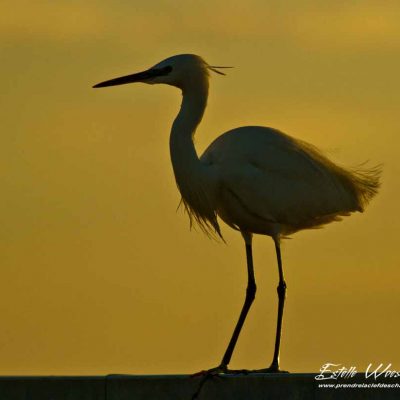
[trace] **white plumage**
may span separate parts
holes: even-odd
[[[243,231],[269,235],[287,235],[302,229],[313,228],[337,219],[354,211],[362,211],[370,199],[377,191],[379,169],[351,171],[342,168],[334,164],[325,157],[313,146],[270,128],[254,126],[236,128],[220,136],[210,145],[200,159],[206,164],[217,169],[221,178],[220,194],[217,198],[217,209],[222,219],[231,226]]]

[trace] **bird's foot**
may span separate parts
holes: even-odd
[[[227,373],[228,369],[226,365],[222,364],[221,364],[218,366],[207,370],[203,370],[198,372],[191,375],[189,376],[194,377],[210,377],[217,376],[220,374],[222,374]]]
[[[226,366],[222,364],[214,368],[208,369],[210,370],[205,370],[192,374],[191,377],[201,377],[201,379],[197,388],[191,399],[192,400],[198,399],[203,387],[207,380],[208,380],[215,377],[219,377],[219,374],[224,373],[225,373],[226,367]]]
[[[192,396],[192,400],[198,399],[198,398],[203,387],[207,380],[217,377],[220,378],[221,375],[232,374],[241,374],[241,373],[245,374],[249,372],[246,370],[232,370],[227,368],[227,365],[223,364],[218,365],[220,366],[206,370],[205,370],[192,374],[191,377],[201,377],[199,385],[196,391]]]
[[[203,376],[201,377],[207,376],[209,377],[218,376],[222,374],[246,374],[250,372],[249,370],[243,369],[238,370],[234,369],[228,369],[226,365],[222,364],[218,366],[207,370],[203,370],[198,372],[191,375],[189,376],[194,377],[198,377]]]
[[[289,373],[288,371],[282,370],[279,368],[279,364],[277,363],[272,363],[270,367],[261,369],[253,370],[250,371],[250,373]]]

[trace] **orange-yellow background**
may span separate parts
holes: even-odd
[[[299,233],[282,245],[288,290],[281,358],[283,368],[299,372],[317,371],[327,361],[365,369],[369,363],[392,363],[400,369],[399,276],[399,139],[400,3],[396,1],[238,1],[153,1],[149,2],[3,1],[0,19],[1,82],[0,195],[0,374],[190,373],[219,363],[242,304],[247,281],[242,237],[228,228],[223,229],[228,245],[214,243],[199,232],[189,232],[187,218],[181,211],[175,212],[179,199],[170,165],[168,143],[169,128],[179,106],[180,92],[169,87],[136,85],[94,91],[91,86],[99,81],[144,69],[171,55],[188,51],[202,55],[210,64],[235,66],[225,78],[213,74],[208,110],[196,137],[200,152],[220,133],[239,125],[258,124],[276,127],[319,146],[338,162],[353,166],[370,158],[372,164],[384,162],[383,187],[364,214],[359,214],[321,230]],[[277,268],[271,239],[257,236],[254,247],[259,292],[231,362],[234,368],[266,367],[271,361],[275,328]]]

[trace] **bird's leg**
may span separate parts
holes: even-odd
[[[284,278],[279,241],[279,239],[274,238],[276,252],[278,264],[279,274],[279,283],[277,288],[278,298],[278,313],[276,333],[274,354],[272,363],[268,368],[257,370],[251,372],[265,372],[269,373],[278,372],[288,372],[279,369],[279,361],[280,345],[282,325],[284,305],[285,301],[286,285]]]
[[[277,288],[278,298],[278,313],[276,334],[274,354],[272,363],[269,368],[271,372],[280,372],[279,367],[279,359],[280,347],[282,324],[284,307],[286,290],[286,283],[284,279],[283,269],[282,264],[280,247],[278,239],[274,239],[277,257],[279,272],[279,283]]]
[[[247,285],[245,301],[240,314],[239,319],[236,325],[233,333],[229,343],[222,360],[221,366],[227,366],[229,363],[240,333],[243,325],[247,316],[249,310],[255,298],[256,291],[256,287],[253,264],[252,250],[252,246],[251,242],[246,244],[246,257],[247,261],[248,281],[248,285]]]
[[[208,370],[202,371],[193,375],[193,376],[206,375],[215,375],[221,373],[235,373],[248,372],[244,370],[231,370],[227,368],[230,361],[241,330],[249,310],[255,298],[256,287],[253,264],[252,249],[251,240],[246,241],[246,256],[247,260],[248,282],[246,293],[245,301],[230,341],[219,366]]]
[[[197,399],[204,385],[208,379],[220,375],[218,374],[237,373],[247,373],[250,371],[244,370],[231,370],[227,368],[230,361],[241,330],[249,310],[255,298],[256,288],[253,265],[252,250],[251,239],[246,241],[246,256],[247,260],[248,282],[246,293],[245,301],[243,306],[237,323],[225,353],[219,366],[192,375],[192,377],[203,376],[196,391],[192,396],[192,400]]]

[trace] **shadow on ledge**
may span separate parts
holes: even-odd
[[[88,376],[72,377],[41,376],[17,377],[0,377],[0,400],[189,400],[198,387],[201,377],[192,378],[187,375],[110,375],[92,377]],[[198,400],[259,400],[276,399],[305,400],[331,399],[351,400],[400,399],[400,378],[367,378],[362,372],[350,379],[327,380],[319,381],[315,380],[316,374],[260,374],[246,375],[230,375],[212,378],[205,383]],[[334,385],[347,385],[335,388]]]

